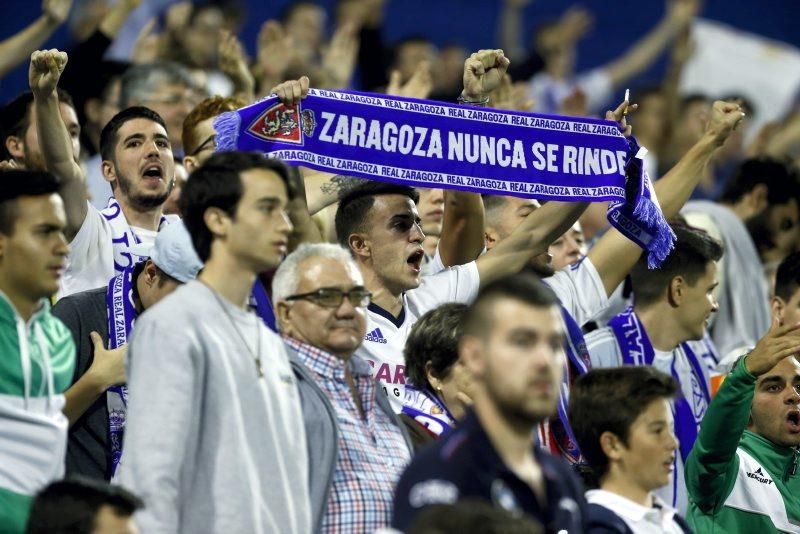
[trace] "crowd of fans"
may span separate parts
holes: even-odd
[[[0,78],[20,64],[29,64],[29,87],[2,107],[0,123],[0,532],[436,533],[441,532],[556,533],[800,532],[800,129],[800,110],[748,138],[742,135],[753,105],[736,95],[679,94],[680,73],[692,54],[691,27],[701,7],[698,0],[667,0],[662,20],[617,59],[586,72],[575,73],[576,43],[592,28],[592,13],[575,6],[539,28],[530,47],[521,42],[524,0],[503,1],[499,36],[486,35],[488,48],[472,53],[454,44],[440,49],[419,34],[388,45],[383,33],[384,0],[340,0],[332,14],[310,0],[292,3],[279,20],[264,21],[251,59],[236,34],[245,13],[234,2],[151,2],[160,27],[151,19],[136,36],[122,31],[140,0],[43,1],[41,18],[0,42]],[[660,268],[650,269],[641,249],[606,221],[607,203],[562,202],[405,186],[294,167],[254,152],[216,152],[215,117],[273,94],[288,108],[302,102],[310,88],[366,91],[519,111],[606,118],[649,150],[643,162],[677,241]],[[662,84],[638,88],[613,111],[601,108],[663,54],[670,57]],[[70,14],[75,44],[67,51],[39,49]]]

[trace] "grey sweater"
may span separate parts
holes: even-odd
[[[191,281],[138,317],[127,355],[129,398],[123,457],[117,480],[145,500],[146,508],[135,516],[142,533],[273,533],[305,534],[311,531],[306,440],[296,383],[280,338],[265,327],[256,316],[217,299],[209,288],[196,281]],[[264,376],[259,378],[251,351],[258,341]]]

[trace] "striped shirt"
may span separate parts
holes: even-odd
[[[329,499],[321,529],[322,533],[373,533],[376,529],[388,527],[391,517],[394,488],[403,470],[410,459],[410,454],[402,434],[389,415],[379,408],[375,399],[377,383],[371,376],[369,364],[353,354],[349,365],[365,416],[361,416],[345,375],[345,362],[334,355],[285,336],[284,341],[297,352],[301,360],[310,370],[317,384],[329,399],[335,411],[339,433],[338,452]]]

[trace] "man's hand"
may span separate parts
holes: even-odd
[[[93,361],[87,373],[91,373],[94,379],[106,389],[115,385],[124,384],[126,380],[124,361],[127,345],[114,349],[106,349],[104,341],[98,333],[93,331],[90,336],[94,345],[94,354]]]
[[[66,20],[72,5],[72,0],[43,0],[42,5],[42,10],[44,15],[48,21],[55,25],[62,25]]]
[[[218,47],[219,65],[220,70],[230,78],[237,90],[252,96],[255,88],[255,79],[250,71],[244,49],[241,43],[237,37],[226,30],[222,30]]]
[[[265,78],[281,80],[293,58],[292,50],[293,40],[284,30],[279,22],[272,20],[267,20],[261,25],[257,41],[257,59],[260,70]]]
[[[422,61],[407,82],[403,86],[400,71],[395,70],[390,73],[390,79],[386,91],[388,95],[422,99],[427,99],[433,88],[433,83],[430,63],[427,61]]]
[[[355,68],[359,46],[358,29],[353,23],[347,23],[336,29],[322,56],[322,66],[323,72],[327,78],[329,88],[346,88],[352,76]]]
[[[614,121],[618,123],[622,132],[624,133],[625,137],[629,137],[632,133],[632,127],[627,123],[626,114],[635,112],[638,108],[638,104],[631,104],[625,99],[616,109],[612,111],[610,110],[606,112],[605,119]]]
[[[769,331],[758,342],[756,346],[745,358],[744,364],[749,373],[755,376],[759,376],[767,372],[785,358],[800,353],[800,323],[781,326],[779,319],[774,318]]]
[[[744,118],[745,114],[740,104],[734,102],[716,101],[712,107],[706,129],[706,135],[709,135],[716,146],[721,146]]]
[[[508,68],[510,61],[504,54],[503,50],[498,49],[494,50],[481,50],[473,54],[465,60],[464,66],[463,81],[464,88],[463,93],[464,98],[471,101],[480,101],[484,99],[495,89],[499,86]]]
[[[270,90],[270,94],[276,94],[284,105],[291,107],[297,104],[307,96],[309,87],[309,78],[303,75],[300,79],[288,81],[282,83],[274,87]]]
[[[29,82],[31,90],[36,98],[46,98],[54,94],[61,75],[68,61],[68,57],[66,53],[55,49],[33,52],[29,69]]]

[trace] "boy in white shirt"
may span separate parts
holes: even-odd
[[[649,366],[638,366],[593,370],[579,378],[572,386],[569,407],[569,417],[582,452],[598,481],[599,488],[587,491],[586,496],[589,506],[586,532],[597,531],[630,534],[679,534],[691,531],[685,521],[670,507],[654,495],[653,491],[669,482],[678,445],[673,429],[671,402],[679,388],[673,378]]]

